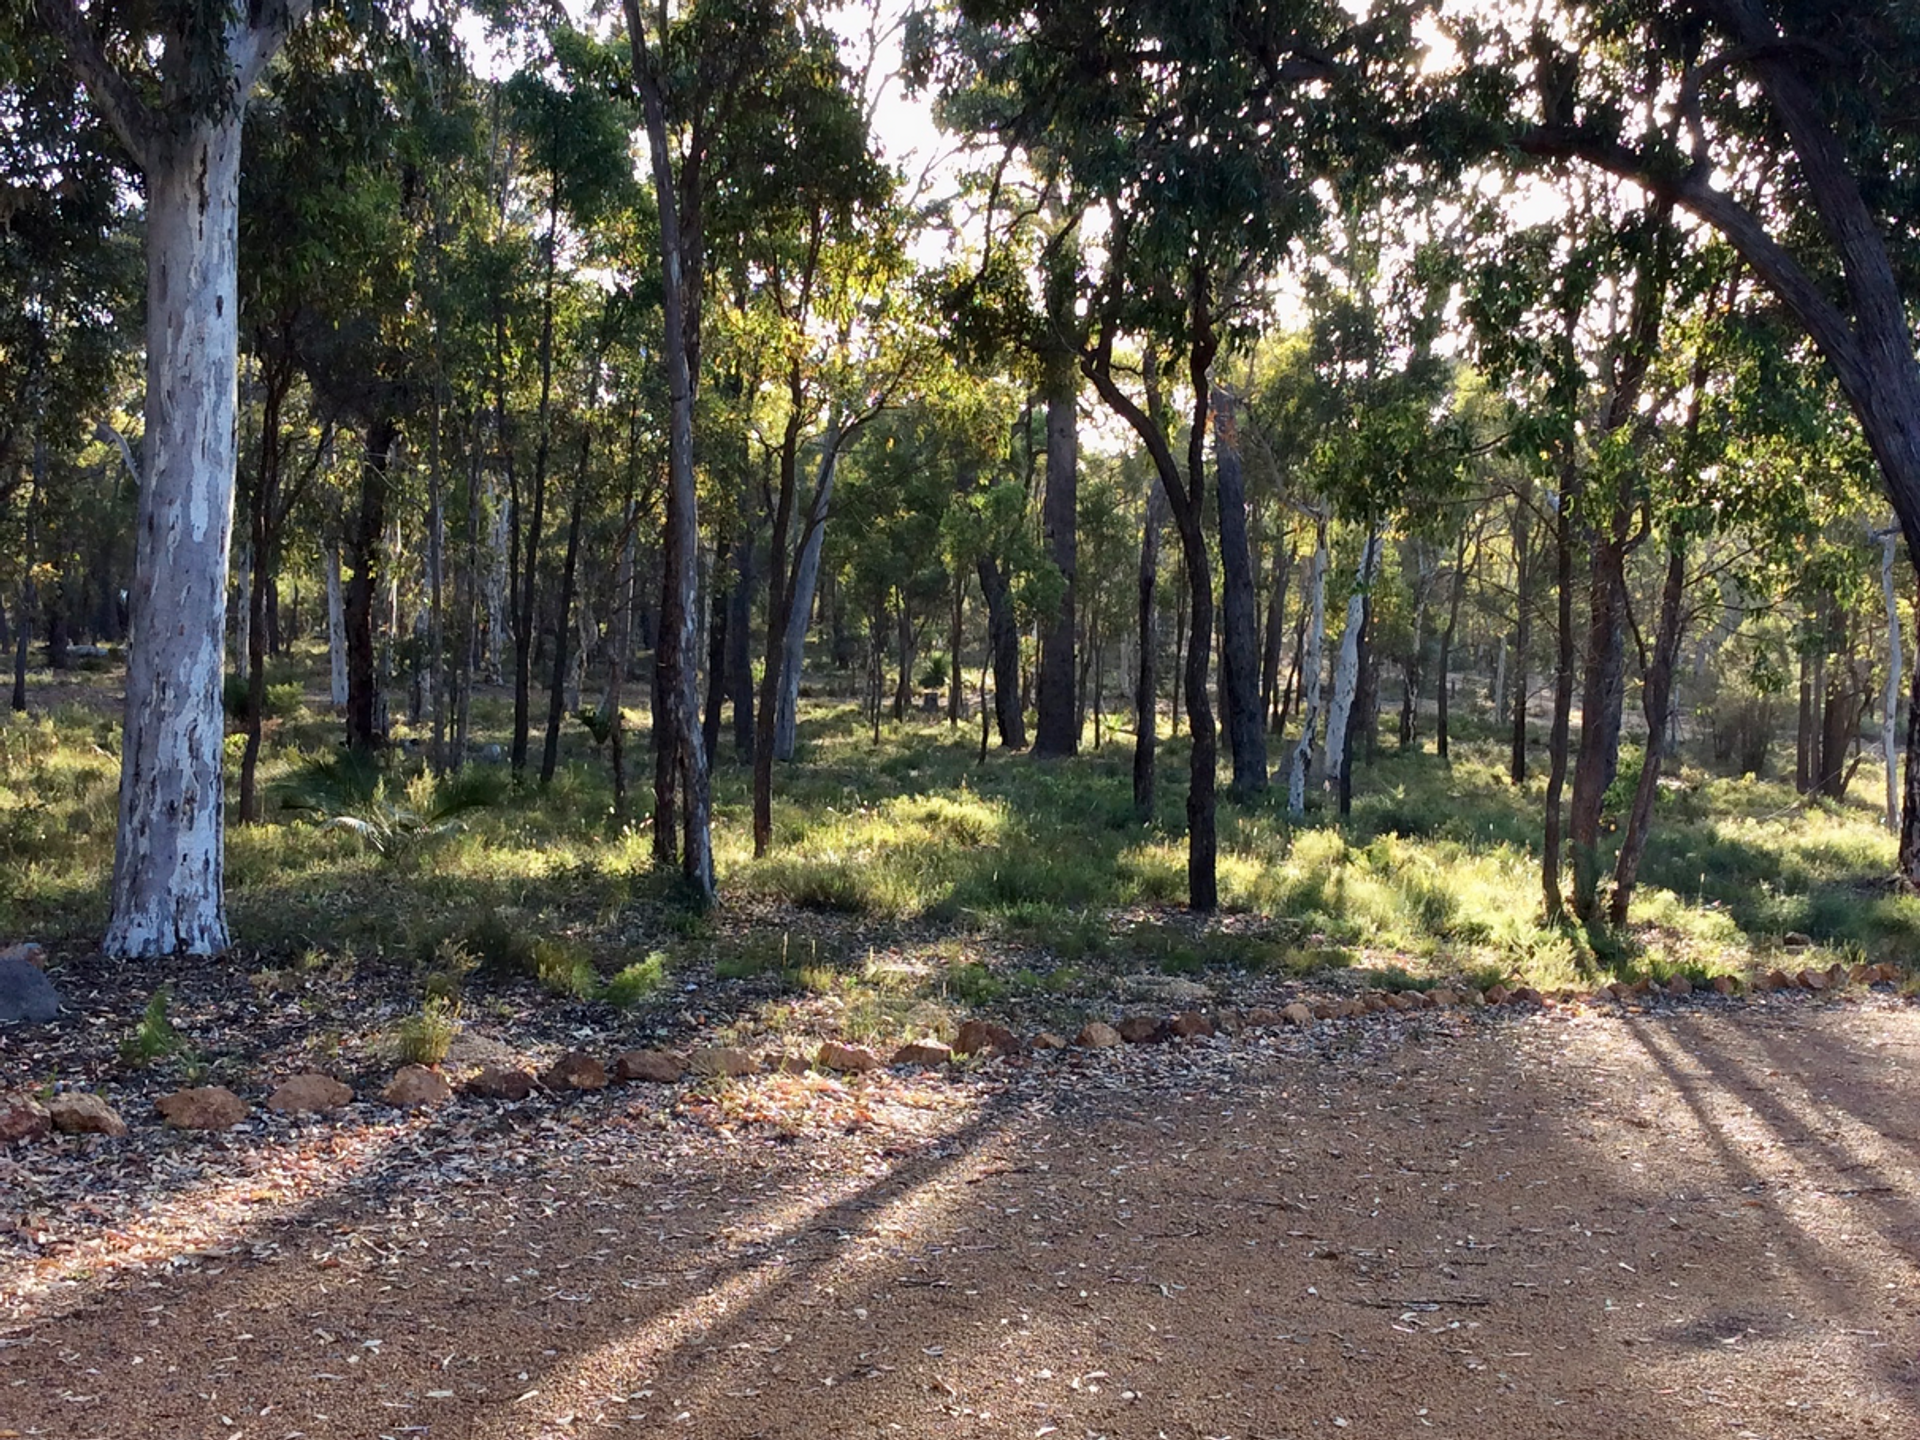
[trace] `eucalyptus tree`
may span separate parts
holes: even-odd
[[[228,556],[233,506],[237,332],[237,219],[242,121],[247,102],[262,72],[309,9],[309,0],[262,0],[243,9],[219,2],[150,8],[83,7],[74,0],[34,0],[34,9],[145,181],[147,261],[147,406],[111,918],[103,944],[108,954],[131,958],[225,950],[222,679]]]
[[[1610,0],[1502,34],[1476,25],[1464,34],[1474,92],[1510,145],[1534,158],[1579,161],[1628,180],[1720,232],[1815,343],[1859,422],[1911,554],[1920,562],[1920,371],[1911,311],[1920,291],[1913,221],[1917,181],[1906,157],[1920,132],[1910,100],[1912,74],[1920,60],[1920,13],[1893,0],[1832,4],[1795,0],[1701,0],[1677,6]],[[1909,802],[1903,808],[1900,869],[1910,881],[1920,876],[1920,787],[1909,771]],[[1909,756],[1919,747],[1920,720],[1910,719]]]
[[[399,194],[392,147],[396,118],[385,77],[370,64],[349,26],[322,16],[292,41],[290,62],[270,76],[249,112],[239,223],[242,338],[253,367],[260,404],[254,462],[237,485],[245,526],[243,653],[236,656],[247,680],[246,737],[239,778],[238,818],[244,823],[260,819],[256,785],[266,693],[268,608],[289,522],[321,471],[341,411],[338,404],[300,426],[298,385],[309,366],[325,378],[332,402],[342,400],[335,341],[349,313],[365,318],[401,297],[403,281],[391,263],[397,250]],[[353,691],[371,731],[371,605],[367,603],[360,685]]]
[[[658,217],[663,279],[663,357],[669,401],[668,476],[662,544],[662,592],[656,665],[654,846],[657,863],[678,859],[696,897],[705,904],[715,896],[710,829],[709,777],[699,727],[696,657],[699,528],[694,426],[709,262],[706,228],[717,199],[729,184],[770,183],[773,177],[748,170],[732,171],[717,158],[720,148],[741,134],[763,133],[761,105],[778,116],[774,83],[792,53],[807,9],[784,0],[701,0],[675,19],[663,10],[649,17],[637,0],[624,0],[632,78],[641,106]],[[676,845],[676,805],[682,838]]]
[[[516,775],[524,771],[528,759],[540,557],[555,429],[556,371],[565,359],[556,353],[556,320],[570,275],[563,267],[569,242],[627,202],[633,183],[629,146],[631,114],[601,83],[610,68],[610,56],[596,41],[565,24],[555,24],[544,34],[546,53],[537,65],[523,66],[507,80],[502,98],[526,168],[536,174],[543,189],[537,200],[538,327],[536,345],[537,389],[531,467],[510,475],[510,544],[517,562],[510,571],[515,649],[514,707],[509,761]],[[553,752],[558,728],[550,719],[546,750]],[[551,766],[543,757],[542,779],[550,778]]]
[[[819,20],[796,13],[778,46],[769,44],[759,100],[716,136],[712,162],[739,178],[718,195],[708,217],[709,269],[739,301],[731,322],[733,368],[765,378],[759,393],[747,396],[748,411],[764,420],[762,444],[772,466],[765,645],[752,750],[754,853],[763,855],[771,841],[773,763],[792,754],[800,667],[840,458],[882,411],[895,402],[920,361],[905,248],[908,217],[895,198],[896,179],[879,160],[853,77],[839,59],[834,36]]]
[[[1143,0],[1117,6],[1055,5],[1036,9],[984,0],[961,8],[979,43],[955,47],[945,84],[999,97],[982,119],[1007,143],[1057,163],[1071,213],[1098,213],[1105,228],[1099,253],[1087,255],[1081,370],[1103,401],[1135,432],[1153,459],[1180,540],[1189,589],[1190,630],[1184,687],[1193,742],[1187,806],[1189,904],[1204,911],[1217,905],[1215,796],[1216,732],[1206,681],[1213,636],[1212,564],[1205,529],[1206,448],[1215,364],[1222,346],[1249,328],[1262,280],[1293,240],[1314,224],[1322,203],[1314,181],[1333,171],[1364,171],[1386,163],[1378,102],[1411,82],[1414,53],[1406,11],[1387,7],[1360,21],[1332,7],[1280,5],[1228,12]],[[1125,366],[1129,347],[1140,340],[1165,350],[1170,377],[1183,392],[1181,422],[1170,425]]]

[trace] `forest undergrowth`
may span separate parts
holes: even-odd
[[[783,997],[833,997],[850,1034],[877,1039],[940,1028],[963,1009],[1015,1005],[1067,1018],[1143,975],[1187,976],[1230,991],[1237,977],[1350,977],[1410,987],[1455,977],[1555,989],[1614,979],[1749,973],[1772,965],[1787,944],[1844,962],[1905,961],[1920,940],[1920,900],[1890,885],[1895,848],[1872,803],[1881,777],[1863,764],[1847,802],[1806,799],[1778,780],[1718,777],[1685,762],[1663,787],[1634,924],[1623,932],[1542,923],[1538,850],[1543,783],[1507,784],[1503,743],[1468,730],[1450,761],[1386,744],[1360,766],[1349,818],[1319,806],[1290,821],[1283,788],[1221,811],[1221,913],[1204,919],[1185,912],[1184,739],[1163,740],[1157,813],[1145,824],[1132,811],[1130,734],[1062,762],[980,748],[977,730],[929,722],[884,727],[876,745],[855,706],[817,700],[804,718],[800,757],[779,772],[772,854],[752,859],[747,770],[723,743],[715,774],[715,843],[723,900],[703,914],[653,869],[644,813],[616,822],[607,760],[586,728],[572,725],[554,783],[515,785],[502,764],[482,760],[436,782],[404,729],[383,763],[354,765],[336,745],[337,722],[292,671],[280,681],[265,764],[267,822],[228,828],[228,888],[237,952],[266,989],[278,977],[405,971],[428,1017],[487,979],[529,979],[557,999],[628,1009],[700,984],[747,982],[762,999],[754,1023],[778,1027]],[[0,730],[0,933],[67,951],[90,949],[105,923],[118,770],[112,676],[97,675],[44,714],[11,717]],[[506,725],[505,701],[476,701],[477,746]],[[645,772],[644,715],[628,763]]]

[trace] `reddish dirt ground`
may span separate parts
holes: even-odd
[[[458,1147],[433,1149],[416,1129],[388,1137],[419,1156],[353,1184],[348,1150],[337,1193],[265,1217],[184,1259],[45,1284],[0,1271],[21,1320],[0,1330],[0,1437],[470,1437],[501,1440],[611,1432],[719,1437],[1307,1437],[1910,1437],[1920,1434],[1919,1010],[1888,1000],[1833,1005],[1798,999],[1638,1016],[1452,1017],[1375,1047],[1330,1026],[1313,1050],[1284,1037],[1086,1054],[923,1083],[752,1081],[719,1096],[707,1127],[632,1093],[522,1126],[503,1118]],[[849,1126],[766,1124],[782,1104],[858,1112]]]

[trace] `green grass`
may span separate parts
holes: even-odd
[[[1806,932],[1825,955],[1901,960],[1920,950],[1920,899],[1888,888],[1895,843],[1876,820],[1879,772],[1863,764],[1848,802],[1804,801],[1784,785],[1681,770],[1684,789],[1662,791],[1632,926],[1622,932],[1543,924],[1537,849],[1543,781],[1507,785],[1498,741],[1464,739],[1451,762],[1390,751],[1358,770],[1353,815],[1289,817],[1279,791],[1243,808],[1222,801],[1219,826],[1220,917],[1186,916],[1185,739],[1162,745],[1158,808],[1144,825],[1132,813],[1127,740],[1058,764],[993,751],[979,764],[976,732],[920,723],[885,727],[877,749],[852,706],[816,703],[803,713],[801,759],[777,770],[772,854],[752,858],[746,769],[724,755],[714,775],[715,852],[724,901],[711,916],[686,908],[672,879],[654,875],[645,820],[614,826],[604,758],[578,726],[568,728],[554,785],[510,787],[503,767],[474,766],[460,781],[433,783],[404,751],[373,765],[336,758],[336,721],[295,708],[271,735],[261,768],[267,823],[228,827],[229,902],[236,939],[268,967],[297,967],[308,954],[412,965],[437,1001],[454,1004],[470,967],[478,984],[537,983],[557,996],[629,1007],[666,993],[668,975],[709,976],[765,1002],[768,991],[835,998],[870,1033],[939,1020],[959,1007],[1050,1003],[1143,972],[1198,979],[1249,971],[1297,975],[1355,965],[1403,988],[1457,975],[1557,987],[1609,975],[1704,976],[1771,962],[1785,932]],[[104,922],[118,780],[117,731],[109,709],[69,708],[0,723],[0,929],[78,945],[96,939]],[[386,852],[353,830],[314,824],[315,813],[380,818],[379,803],[426,818],[458,811],[459,828],[398,837]],[[508,710],[496,694],[476,702],[477,743],[503,739]],[[632,715],[635,808],[645,804],[645,716]],[[645,956],[602,985],[595,958]]]
[[[665,988],[669,981],[668,958],[664,952],[654,951],[643,960],[625,966],[606,983],[601,996],[616,1009],[629,1010]]]

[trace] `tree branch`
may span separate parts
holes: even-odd
[[[70,68],[87,90],[137,167],[147,170],[160,127],[156,117],[124,75],[111,64],[89,30],[75,0],[34,0],[34,12],[60,45]]]
[[[1865,382],[1865,366],[1859,339],[1847,316],[1830,300],[1798,260],[1766,230],[1756,215],[1732,196],[1715,189],[1693,170],[1677,177],[1665,174],[1652,156],[1579,126],[1537,126],[1521,133],[1515,142],[1522,153],[1540,158],[1581,160],[1637,185],[1659,200],[1668,200],[1720,232],[1799,320],[1832,365],[1849,393],[1859,393]]]
[[[265,67],[284,44],[294,28],[305,18],[311,7],[312,0],[264,0],[259,5],[257,16],[247,25],[237,28],[229,41],[228,56],[234,78],[236,98],[243,106]]]

